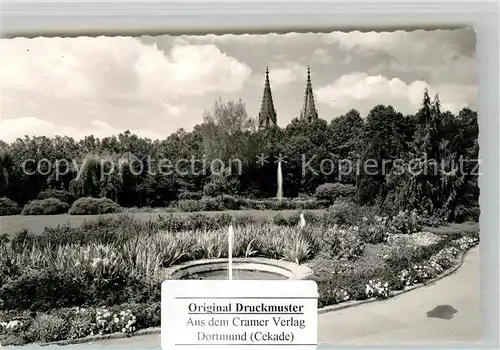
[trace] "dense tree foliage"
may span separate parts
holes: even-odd
[[[477,174],[478,142],[477,112],[463,108],[458,115],[441,111],[439,96],[431,98],[425,90],[421,109],[414,115],[403,115],[390,106],[376,105],[364,118],[354,109],[343,115],[332,119],[330,123],[323,119],[310,123],[296,119],[285,127],[257,130],[255,121],[247,115],[245,103],[241,100],[224,102],[218,98],[211,111],[206,111],[202,123],[189,132],[182,129],[161,140],[151,140],[134,135],[127,131],[119,135],[98,139],[91,135],[79,141],[69,137],[23,137],[9,144],[0,141],[0,197],[7,197],[22,205],[37,198],[40,192],[63,190],[76,199],[84,197],[107,197],[124,206],[162,206],[181,198],[198,198],[203,195],[235,194],[253,198],[272,197],[276,196],[277,176],[277,158],[282,160],[285,197],[295,197],[302,194],[313,195],[319,185],[326,183],[340,183],[356,187],[356,197],[360,204],[378,204],[390,208],[415,208],[422,211],[438,212],[451,217],[457,205],[476,206],[478,198]]]

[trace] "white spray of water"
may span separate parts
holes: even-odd
[[[233,246],[233,238],[234,232],[233,227],[234,226],[230,225],[228,231],[228,279],[231,280],[233,279],[233,264],[232,260]]]
[[[278,162],[277,177],[277,182],[278,186],[277,193],[277,198],[280,203],[281,203],[283,195],[283,181],[282,172],[281,161]]]
[[[303,213],[301,213],[300,216],[300,221],[299,226],[301,229],[305,227],[306,225],[306,223],[305,218]]]

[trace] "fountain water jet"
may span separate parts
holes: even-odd
[[[300,219],[299,226],[301,229],[305,227],[306,223],[305,218],[303,213],[300,214]]]
[[[232,225],[230,225],[228,231],[228,279],[231,280],[233,279],[233,263],[232,259],[233,247],[233,242],[234,230]]]
[[[165,274],[166,279],[201,279],[224,280],[224,279],[233,280],[233,276],[235,280],[270,280],[307,279],[313,275],[312,270],[306,266],[283,260],[250,257],[233,259],[234,233],[233,224],[228,227],[228,258],[214,259],[204,259],[184,262],[166,269]]]
[[[281,161],[278,162],[277,177],[277,183],[278,187],[277,192],[277,198],[279,203],[283,202],[282,201],[283,193],[283,179],[282,172]]]

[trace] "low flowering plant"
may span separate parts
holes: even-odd
[[[346,228],[341,228],[335,224],[334,226],[326,230],[325,230],[322,243],[324,251],[328,252],[328,255],[335,257],[336,259],[345,261],[349,260],[353,260],[360,256],[363,253],[365,244],[359,237],[359,233],[360,231],[358,226],[350,226]]]
[[[373,218],[363,217],[361,225],[358,230],[359,237],[366,243],[375,244],[385,243],[390,232],[388,224],[388,218],[380,216],[374,215]]]
[[[426,247],[431,245],[436,244],[441,240],[441,238],[435,234],[431,232],[425,232],[418,231],[420,232],[415,232],[410,236],[413,242],[416,246]]]
[[[388,223],[393,233],[406,234],[410,234],[415,233],[421,230],[423,226],[423,220],[418,214],[416,210],[410,211],[406,210],[404,211],[399,211],[399,213],[391,218]]]
[[[23,322],[18,320],[12,320],[10,321],[0,321],[0,331],[11,332],[15,332],[19,330],[23,327]]]
[[[475,246],[479,243],[479,236],[464,236],[454,241],[453,244],[455,247],[462,251],[469,249]]]
[[[390,290],[389,285],[386,281],[385,283],[379,280],[369,280],[368,284],[366,284],[365,289],[365,293],[368,298],[376,298],[385,299],[390,297]]]
[[[335,303],[340,303],[345,302],[350,300],[350,297],[348,293],[344,290],[340,288],[334,291],[334,297]]]
[[[413,267],[415,278],[418,284],[419,283],[423,282],[435,276],[435,273],[429,264],[417,264],[413,266]]]
[[[460,252],[456,247],[448,247],[443,249],[436,254],[430,258],[429,263],[433,265],[438,265],[444,270],[445,270],[451,267],[454,263],[457,257]]]
[[[399,279],[405,286],[409,286],[413,285],[417,283],[417,280],[414,275],[410,270],[406,269],[403,269],[398,275]]]
[[[445,271],[444,270],[442,266],[436,261],[431,258],[431,261],[430,259],[429,264],[430,268],[432,268],[436,275],[441,273]]]
[[[116,332],[127,333],[131,333],[135,331],[136,316],[133,315],[129,309],[121,311],[120,313],[112,313],[105,308],[101,308],[96,311],[95,318],[95,322],[93,325],[90,335],[112,333]]]

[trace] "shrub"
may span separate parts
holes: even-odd
[[[107,198],[101,198],[85,197],[79,199],[75,201],[69,210],[69,215],[101,215],[106,214],[117,213],[122,212],[122,208],[118,204],[111,200]]]
[[[306,220],[306,225],[320,225],[323,223],[324,219],[324,215],[318,215],[312,212],[306,211],[304,213],[303,211],[305,222]]]
[[[68,332],[68,339],[74,339],[83,338],[93,334],[92,333],[94,328],[95,320],[95,312],[91,309],[83,309],[79,307],[71,308],[68,312],[72,313],[71,318],[71,323],[70,328]]]
[[[62,202],[67,203],[70,205],[74,202],[74,198],[68,191],[62,190],[48,189],[50,190],[43,191],[38,194],[37,199],[41,200],[51,198],[56,198],[60,200]]]
[[[69,276],[64,276],[55,272],[43,271],[28,272],[16,279],[4,284],[0,289],[0,301],[1,299],[0,309],[5,310],[27,309],[36,310],[46,310],[54,308],[68,306],[67,304],[82,304],[85,300],[85,296],[81,291],[86,287],[83,285],[79,285],[70,279]]]
[[[16,215],[20,214],[21,210],[17,203],[6,197],[0,197],[0,216],[3,216]]]
[[[320,185],[316,188],[315,194],[315,198],[322,200],[326,200],[332,203],[339,198],[352,198],[355,194],[356,191],[355,186],[343,184],[336,182],[338,183],[327,183]]]
[[[45,311],[56,308],[86,305],[113,305],[128,302],[145,302],[159,295],[159,285],[148,283],[146,274],[148,270],[142,268],[138,261],[132,261],[134,269],[119,251],[115,253],[107,246],[92,245],[87,247],[79,245],[58,246],[52,253],[48,249],[28,252],[35,253],[42,256],[37,263],[31,262],[29,266],[24,266],[25,271],[19,277],[9,280],[0,287],[0,310],[22,310]],[[155,256],[153,256],[147,268],[151,270]],[[164,245],[157,245],[156,249],[164,248]]]
[[[199,201],[200,209],[196,211],[204,211],[202,210],[209,211],[220,211],[224,210],[224,206],[223,202],[220,197],[215,198],[211,197],[204,197]]]
[[[224,195],[223,197],[222,195],[223,209],[226,210],[240,210],[244,208],[248,202],[246,199],[240,198],[233,196],[228,195]]]
[[[422,217],[423,225],[429,227],[438,227],[447,224],[447,220],[445,220],[442,216],[434,214],[430,216],[426,216]]]
[[[0,340],[3,345],[22,345],[33,342],[49,342],[67,339],[76,339],[99,334],[108,334],[116,332],[129,333],[142,329],[160,326],[161,313],[159,301],[151,303],[128,303],[107,307],[75,307],[52,310],[47,313],[15,312],[0,312]],[[3,323],[10,325],[2,330]]]
[[[462,223],[466,221],[470,221],[479,222],[480,211],[480,207],[465,207],[464,205],[460,205],[455,209],[454,216],[455,220],[454,221],[458,223]]]
[[[238,215],[234,217],[232,223],[236,226],[254,225],[255,224],[260,221],[260,222],[264,222],[268,220],[262,219],[258,219],[251,215],[246,214],[244,215]]]
[[[224,191],[224,184],[221,182],[216,181],[212,180],[204,185],[203,190],[203,194],[206,196],[211,197],[215,197],[221,195]]]
[[[358,235],[363,242],[371,244],[379,244],[385,241],[389,233],[389,228],[387,224],[387,218],[375,215],[373,218],[363,217],[362,222],[358,231],[357,230]]]
[[[56,315],[46,314],[39,314],[34,320],[27,331],[25,337],[29,339],[31,343],[32,342],[52,342],[60,340],[66,339],[69,332],[70,326],[67,320],[61,317]]]
[[[201,200],[187,199],[183,199],[185,200],[180,200],[176,203],[176,207],[181,211],[186,212],[195,212],[202,211],[206,210],[205,204]]]
[[[298,224],[299,222],[299,215],[294,215],[289,217],[285,217],[285,216],[281,214],[276,214],[273,219],[273,223],[276,225],[283,226],[293,226]]]
[[[321,200],[314,199],[310,200],[293,200],[289,203],[292,203],[288,209],[305,210],[312,210],[328,208],[331,203],[327,200]]]
[[[181,200],[199,200],[202,198],[202,194],[201,192],[197,192],[183,191],[185,192],[181,192],[178,197],[180,201]]]
[[[283,259],[287,261],[295,262],[296,264],[300,264],[310,258],[314,252],[311,243],[308,238],[299,232],[291,237],[287,237],[287,239],[285,239],[285,243],[281,250],[280,254]]]
[[[423,227],[424,219],[418,215],[416,210],[411,211],[405,210],[406,211],[401,211],[390,219],[388,224],[391,228],[394,233],[408,234],[412,234],[421,231]]]
[[[323,251],[329,256],[338,260],[351,260],[360,256],[364,250],[364,243],[359,237],[359,229],[357,226],[353,226],[347,229],[343,229],[336,226],[328,229],[323,233],[322,240]]]
[[[196,214],[189,215],[188,220],[188,224],[189,222],[187,229],[190,230],[210,230],[215,229],[219,227],[219,222],[217,222],[217,217],[211,217],[207,215],[198,213]]]
[[[315,276],[314,280],[315,280],[318,286],[318,292],[319,296],[318,301],[318,307],[322,307],[338,303],[349,300],[363,300],[367,299],[366,290],[366,284],[370,278],[363,272],[357,272],[355,273],[330,275],[324,276]]]
[[[60,214],[67,213],[69,208],[69,205],[56,198],[46,198],[48,199],[34,200],[30,202],[25,205],[22,211],[22,215],[56,215]]]
[[[373,217],[376,213],[376,209],[372,207],[361,207],[353,203],[343,203],[339,204],[335,204],[329,208],[329,210],[325,218],[327,224],[329,225],[350,226],[359,225],[362,221],[364,217],[369,219]]]
[[[310,210],[327,208],[330,204],[330,202],[326,200],[308,199],[283,199],[281,202],[276,199],[262,199],[258,200],[245,198],[229,195],[223,195],[215,197],[202,197],[200,200],[188,199],[179,200],[174,206],[181,211],[187,212],[206,211],[240,210],[256,209],[259,210]]]

